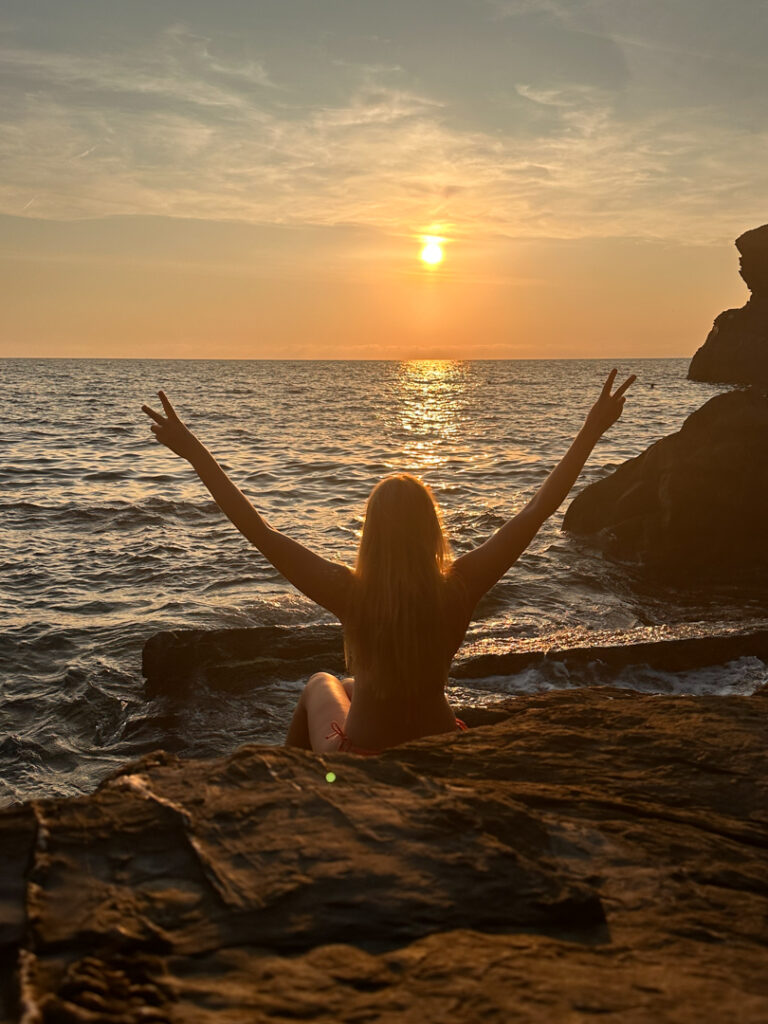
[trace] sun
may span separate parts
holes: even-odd
[[[435,265],[441,263],[444,257],[444,253],[441,243],[443,240],[434,236],[423,236],[424,245],[420,253],[420,259],[425,263],[429,265]]]

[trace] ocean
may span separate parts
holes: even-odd
[[[382,476],[395,471],[415,472],[429,483],[442,509],[445,525],[457,555],[480,543],[529,499],[570,444],[611,366],[638,374],[621,421],[600,441],[572,494],[680,426],[687,415],[722,388],[686,381],[687,359],[511,361],[239,361],[235,360],[0,360],[3,401],[0,415],[0,802],[90,792],[109,771],[157,747],[191,757],[219,756],[246,742],[280,743],[305,677],[287,668],[284,679],[255,680],[247,693],[196,692],[146,698],[140,668],[142,644],[160,629],[330,625],[334,619],[291,588],[224,518],[189,466],[156,443],[140,405],[156,405],[159,388],[272,525],[329,557],[352,565],[367,493]],[[506,577],[482,600],[465,642],[464,653],[504,652],[522,638],[623,630],[660,623],[730,619],[764,612],[764,602],[735,588],[704,592],[651,584],[637,569],[609,564],[595,550],[560,531],[567,500]],[[750,693],[768,681],[768,668],[755,658],[679,674],[627,669],[612,683],[648,692]],[[561,686],[588,685],[586,680],[527,671],[517,676],[465,682],[448,692],[463,703]]]

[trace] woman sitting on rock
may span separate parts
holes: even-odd
[[[636,378],[632,375],[612,394],[616,374],[613,370],[568,452],[526,506],[480,546],[453,561],[433,497],[424,483],[406,473],[387,477],[377,484],[369,496],[355,570],[325,559],[270,527],[191,431],[182,423],[163,391],[159,392],[165,415],[143,405],[157,440],[190,462],[222,511],[287,580],[312,600],[337,616],[343,625],[347,664],[354,677],[341,680],[322,671],[310,677],[298,702],[285,743],[320,752],[342,750],[369,755],[416,738],[461,729],[444,694],[450,665],[463,639],[478,600],[507,572],[568,494],[598,439],[621,415],[626,390]]]

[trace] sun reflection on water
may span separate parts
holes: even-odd
[[[466,404],[468,366],[460,360],[419,359],[400,363],[397,380],[400,400],[399,416],[401,429],[404,435],[403,454],[416,471],[436,468],[448,462],[452,448],[451,442],[460,431]]]

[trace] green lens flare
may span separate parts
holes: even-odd
[[[325,779],[329,783],[333,783],[336,779],[336,773],[330,771],[326,773]]]

